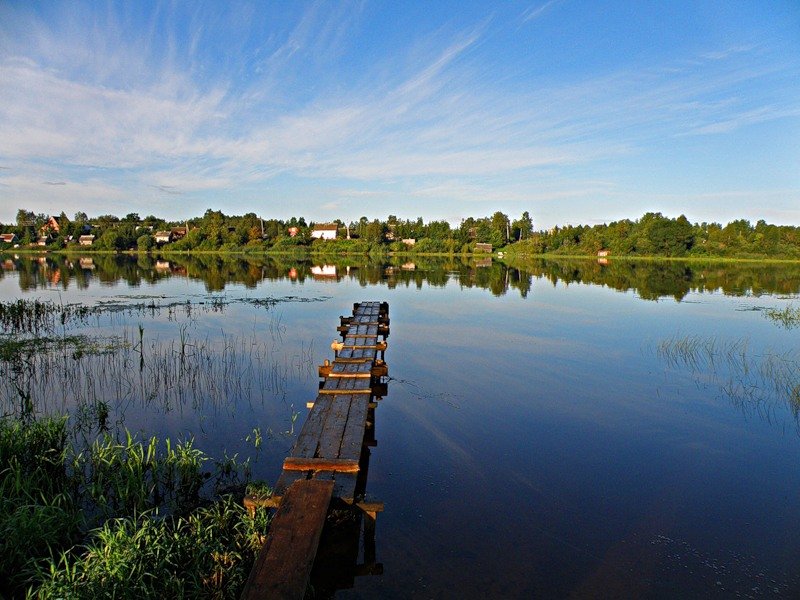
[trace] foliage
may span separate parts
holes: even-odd
[[[185,596],[236,597],[262,541],[268,518],[262,509],[252,516],[229,495],[212,502],[202,499],[201,488],[213,475],[202,467],[211,461],[189,441],[161,445],[155,437],[140,441],[127,432],[120,442],[106,434],[83,452],[75,452],[70,445],[66,417],[24,421],[5,417],[0,425],[0,595],[13,597],[27,586],[29,595],[44,598],[181,597]],[[218,464],[216,481],[229,484],[243,466],[229,459]]]
[[[593,255],[606,249],[613,256],[703,256],[760,258],[769,257],[800,258],[800,228],[767,224],[763,219],[753,225],[747,220],[735,220],[724,226],[718,223],[691,224],[683,214],[674,219],[652,211],[633,221],[628,219],[595,225],[567,225],[535,233],[530,212],[524,211],[516,220],[499,211],[488,217],[467,217],[456,228],[442,220],[425,223],[421,217],[403,220],[392,214],[386,220],[362,218],[349,223],[338,222],[342,239],[320,243],[311,237],[312,227],[301,216],[288,219],[262,219],[253,213],[236,216],[209,209],[200,217],[181,223],[168,223],[151,215],[140,220],[138,213],[130,213],[121,219],[109,214],[90,219],[79,211],[71,223],[63,213],[60,218],[64,223],[60,232],[50,232],[49,247],[54,248],[77,246],[79,235],[90,232],[97,236],[93,250],[150,252],[156,248],[150,232],[177,226],[188,227],[188,234],[159,248],[166,251],[295,252],[299,250],[325,254],[345,253],[366,254],[393,252],[450,254],[467,250],[475,243],[490,243],[495,250],[505,247],[510,253],[525,254]],[[15,225],[3,227],[4,231],[17,234],[21,246],[34,244],[48,216],[19,208]],[[405,246],[401,240],[415,240],[415,246]]]

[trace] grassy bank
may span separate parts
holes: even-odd
[[[0,596],[12,598],[96,598],[187,597],[234,598],[238,595],[267,529],[267,515],[261,510],[252,518],[237,500],[243,495],[244,466],[228,461],[217,463],[193,446],[192,440],[178,442],[138,439],[127,432],[121,440],[106,435],[79,452],[73,446],[66,416],[27,421],[5,416],[0,422]]]

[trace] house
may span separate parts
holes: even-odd
[[[0,234],[0,242],[8,244],[12,244],[16,242],[17,241],[17,237],[15,233],[6,233],[4,234]]]
[[[315,225],[311,233],[311,238],[323,239],[327,240],[336,239],[338,230],[338,225],[335,223],[325,224]]]
[[[491,253],[492,251],[492,244],[488,243],[476,243],[475,246],[475,252],[484,252]]]
[[[90,246],[92,245],[94,241],[96,236],[94,235],[81,235],[78,240],[79,245],[84,246]]]
[[[402,243],[410,247],[415,245],[416,243],[416,239],[414,238],[404,238],[403,240],[402,238]]]
[[[59,233],[62,227],[66,226],[69,222],[69,220],[66,216],[56,217],[50,216],[47,222],[41,227],[41,231],[42,235],[46,235],[50,233]]]
[[[290,237],[295,237],[297,236],[299,232],[299,228],[295,226],[291,226],[293,227],[289,227],[287,231]]]
[[[154,241],[158,244],[168,243],[172,241],[172,231],[157,231],[154,235]]]
[[[46,236],[42,236],[37,240],[36,245],[43,247],[47,245],[49,238]]]
[[[602,249],[597,252],[597,256],[600,257],[606,257],[610,255],[610,250],[604,249]]]
[[[188,226],[183,226],[179,227],[173,227],[171,230],[172,240],[175,241],[181,239],[187,235],[189,230],[188,231]]]

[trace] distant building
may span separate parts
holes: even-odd
[[[154,241],[158,244],[168,243],[172,241],[172,231],[157,231],[154,236]]]
[[[46,235],[50,233],[59,233],[62,227],[66,226],[70,221],[65,217],[56,217],[50,216],[47,222],[42,226],[41,230],[42,236]]]
[[[50,239],[46,236],[43,236],[39,237],[36,243],[36,245],[43,247],[46,246],[49,240]]]
[[[401,242],[407,246],[413,246],[417,243],[415,238],[404,238]]]
[[[0,242],[2,242],[8,244],[12,244],[16,242],[17,241],[17,237],[15,233],[7,233],[3,234],[0,234]]]
[[[182,226],[178,227],[173,227],[171,230],[172,239],[173,241],[181,239],[187,235],[189,230],[188,231],[188,226]]]
[[[319,239],[323,239],[327,240],[336,239],[338,230],[338,225],[335,223],[325,224],[315,225],[311,233],[311,237]]]
[[[83,235],[78,238],[79,245],[84,246],[90,246],[92,245],[94,241],[96,236],[94,235]]]
[[[293,227],[289,227],[287,231],[290,237],[295,237],[297,236],[299,232],[299,228],[295,226],[291,226]]]
[[[606,257],[610,255],[611,254],[610,250],[605,249],[601,249],[601,250],[597,252],[597,256],[600,257]]]

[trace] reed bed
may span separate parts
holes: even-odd
[[[134,597],[236,597],[269,525],[266,511],[257,511],[253,517],[230,495],[220,494],[236,482],[241,493],[247,480],[247,465],[233,461],[215,462],[195,447],[191,439],[174,443],[151,438],[139,439],[128,432],[119,440],[107,434],[79,453],[70,445],[67,418],[59,417],[24,422],[8,418],[0,420],[0,596],[8,597],[67,598]]]
[[[147,339],[142,325],[136,330],[124,329],[122,335],[109,337],[70,336],[52,339],[0,340],[0,406],[5,414],[23,414],[25,398],[37,398],[37,404],[29,409],[39,412],[63,412],[82,404],[124,407],[132,405],[160,407],[164,410],[183,408],[221,410],[234,407],[241,403],[256,404],[284,397],[289,381],[313,378],[313,345],[302,345],[295,355],[287,355],[276,345],[255,335],[196,339],[186,323],[179,326],[176,337],[165,341]],[[281,326],[272,322],[273,337],[280,335]]]

